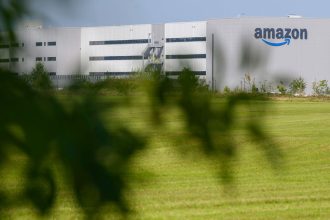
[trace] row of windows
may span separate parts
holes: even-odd
[[[0,63],[4,63],[15,62],[19,62],[19,58],[3,58],[5,59],[0,59]],[[23,59],[22,61],[24,61]]]
[[[2,58],[1,60],[0,58],[0,63],[18,62],[19,62],[19,58]],[[42,58],[43,57],[36,57],[36,61],[44,61],[42,60],[46,61],[46,57]],[[47,57],[47,61],[56,61],[56,57]],[[22,58],[22,62],[24,62],[24,58]]]
[[[89,76],[101,76],[99,77],[104,76],[125,76],[133,74],[135,72],[89,72]]]
[[[166,42],[170,43],[173,42],[191,42],[206,41],[206,37],[189,37],[185,38],[166,38]]]
[[[56,80],[60,80],[75,79],[89,79],[89,76],[87,75],[76,75],[78,74],[74,75],[73,74],[69,75],[56,75],[56,72],[50,72],[49,74],[51,77],[51,79]],[[54,75],[51,75],[52,74]]]
[[[166,55],[166,59],[191,59],[206,58],[206,54],[186,54],[182,55]]]
[[[181,71],[170,71],[165,73],[167,74],[165,75],[170,76],[177,76],[181,74],[183,72]],[[204,76],[206,75],[206,71],[190,71],[196,75],[200,76]]]
[[[42,58],[43,57],[36,57],[36,61],[40,61],[39,62],[44,60],[45,61],[46,61],[46,57]],[[47,61],[56,61],[56,57],[47,57]]]
[[[89,60],[92,61],[96,61],[113,60],[142,60],[143,58],[144,57],[139,55],[137,56],[101,56],[89,57]]]
[[[52,79],[59,79],[57,80],[66,79],[90,79],[90,77],[104,77],[123,76],[128,76],[133,74],[136,72],[89,72],[89,75],[56,75],[56,72],[49,72],[49,76],[50,75]],[[177,76],[181,74],[183,72],[181,71],[173,71],[169,72],[166,72],[166,75],[169,76]],[[206,75],[206,71],[191,71],[197,76],[204,76]]]
[[[147,39],[135,39],[131,40],[114,40],[98,41],[91,41],[90,40],[89,45],[109,45],[126,44],[145,44],[149,42],[149,40]]]
[[[18,43],[12,43],[10,44],[0,44],[0,49],[13,48],[17,48],[21,45]],[[24,47],[24,43],[22,43],[22,47]]]
[[[47,42],[47,46],[56,46],[56,42],[54,41],[50,42]],[[46,42],[36,42],[36,46],[44,46],[42,45],[46,46]]]

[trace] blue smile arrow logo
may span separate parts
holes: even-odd
[[[290,38],[285,38],[283,42],[271,42],[264,39],[261,40],[268,45],[272,46],[277,47],[285,45],[289,45],[291,40]]]

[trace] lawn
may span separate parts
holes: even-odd
[[[140,153],[136,159],[133,173],[137,180],[133,185],[133,189],[128,195],[135,212],[132,217],[139,219],[330,219],[330,102],[326,101],[303,99],[270,100],[267,116],[264,122],[265,129],[275,140],[279,145],[284,157],[283,166],[277,169],[273,169],[258,146],[252,143],[238,126],[237,130],[238,154],[234,161],[234,181],[231,185],[225,186],[221,184],[218,173],[219,162],[212,160],[207,160],[201,155],[179,150],[181,144],[189,144],[189,141],[173,141],[173,135],[169,131],[174,127],[176,131],[181,128],[182,117],[173,113],[164,128],[150,132],[153,137],[148,150]],[[141,119],[145,109],[140,112],[130,113],[132,128],[143,129],[145,119]],[[246,115],[238,111],[238,121]]]
[[[153,126],[150,117],[150,108],[145,100],[135,99],[131,100],[129,108],[118,109],[104,115],[105,121],[111,128],[113,120],[119,120],[138,133],[149,137],[148,147],[135,156],[132,167],[127,177],[130,181],[131,190],[127,191],[127,197],[133,211],[129,217],[133,219],[308,219],[330,219],[330,102],[326,100],[296,98],[265,100],[268,105],[266,118],[261,120],[265,130],[276,142],[284,155],[281,167],[272,167],[261,149],[246,135],[241,125],[247,117],[243,109],[237,109],[237,124],[234,128],[238,152],[233,161],[234,168],[233,172],[234,180],[229,184],[223,184],[219,175],[219,161],[205,158],[202,154],[188,150],[193,141],[185,138],[183,117],[176,109],[167,109],[163,114],[165,122],[162,126]],[[47,218],[62,219],[78,219],[82,218],[81,210],[75,204],[63,182],[59,179],[59,193],[55,208]],[[20,189],[20,169],[25,160],[22,156],[23,162],[18,163],[16,169],[0,181],[8,181],[13,191]],[[17,210],[9,210],[8,218],[27,219],[32,219],[36,217],[34,209],[27,207]],[[102,218],[106,219],[117,218],[108,212],[112,210],[110,205],[102,213]],[[115,98],[105,95],[102,101],[106,102]],[[221,104],[224,99],[217,97],[213,102]],[[13,162],[14,164],[22,158],[17,156]]]

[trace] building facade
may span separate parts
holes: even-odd
[[[127,76],[149,67],[156,67],[161,69],[163,73],[174,78],[185,67],[189,68],[212,88],[221,91],[225,87],[245,89],[246,76],[258,86],[263,84],[269,86],[271,90],[276,90],[276,83],[285,82],[301,77],[307,82],[308,91],[311,91],[312,81],[330,80],[329,74],[330,66],[330,42],[329,19],[313,19],[297,17],[271,18],[244,18],[223,19],[193,22],[178,22],[174,23],[95,27],[69,28],[43,28],[39,26],[31,26],[17,29],[18,37],[17,43],[0,43],[0,68],[7,68],[19,74],[27,73],[35,66],[36,62],[42,62],[53,77],[59,79],[65,79],[77,73],[87,76],[102,77],[118,77]]]

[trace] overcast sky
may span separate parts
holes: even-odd
[[[43,17],[39,15],[39,19],[44,20],[44,25],[49,26],[94,26],[115,25],[132,24],[155,23],[161,23],[181,21],[194,21],[211,19],[216,18],[232,18],[240,15],[249,16],[263,16],[282,17],[291,14],[298,14],[304,17],[321,18],[330,18],[330,0],[226,0],[130,0],[71,0],[72,4],[62,3],[69,1],[49,0],[30,0],[32,9],[43,14]]]

